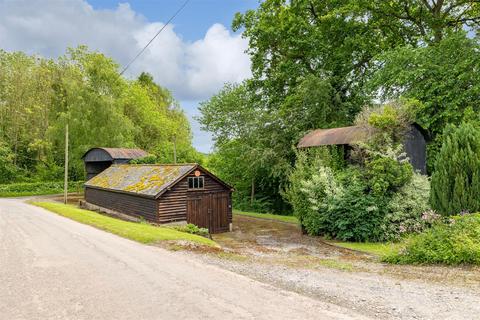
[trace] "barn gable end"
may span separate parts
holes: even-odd
[[[89,180],[108,168],[113,164],[125,164],[134,159],[142,158],[148,156],[148,153],[143,150],[139,149],[115,148],[111,148],[97,147],[89,149],[82,157],[85,165],[86,176],[86,180]]]
[[[226,192],[230,193],[232,188],[219,180],[210,173],[201,167],[197,167],[195,170],[191,170],[188,174],[181,178],[177,183],[164,193],[159,196],[159,204],[158,208],[159,222],[180,221],[187,219],[187,202],[189,197],[202,193],[211,193]],[[204,188],[200,190],[188,190],[188,177],[195,177],[195,171],[199,171],[200,175],[199,176],[204,178]],[[231,205],[230,203],[228,215],[230,220],[232,216],[231,209]]]

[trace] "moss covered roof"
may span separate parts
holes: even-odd
[[[153,197],[162,192],[183,176],[196,167],[196,164],[170,165],[138,165],[122,164],[120,165],[113,165],[102,172],[85,183],[87,187],[99,188],[132,193],[147,196]]]

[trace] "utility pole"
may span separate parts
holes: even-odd
[[[68,128],[68,124],[67,122],[65,129],[65,159],[64,178],[64,204],[67,204],[68,186],[68,151],[69,137]]]
[[[178,163],[177,162],[177,157],[176,142],[176,135],[174,135],[173,138],[174,155],[174,164]]]

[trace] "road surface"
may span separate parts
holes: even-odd
[[[360,319],[365,318],[354,311],[267,285],[212,265],[202,263],[197,259],[176,254],[156,247],[143,245],[73,221],[25,203],[19,199],[0,199],[0,318],[5,319],[205,319]]]

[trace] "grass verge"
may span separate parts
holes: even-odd
[[[40,195],[59,194],[63,192],[64,182],[62,181],[50,181],[46,182],[28,182],[5,184],[0,184],[0,197],[16,197],[27,196]],[[68,186],[68,192],[83,192],[83,181],[79,181],[77,182],[70,182]]]
[[[154,226],[144,223],[129,222],[106,216],[100,214],[92,211],[81,209],[71,205],[67,205],[59,203],[47,202],[32,202],[32,204],[43,208],[81,223],[87,224],[120,236],[142,243],[149,244],[161,241],[176,240],[181,240],[207,246],[218,247],[217,243],[207,238],[178,231],[171,228],[159,227]]]
[[[398,244],[388,243],[370,243],[342,242],[329,242],[330,244],[345,248],[354,250],[371,254],[382,257],[393,253],[397,251],[399,246]]]
[[[294,216],[290,216],[271,214],[264,213],[248,212],[241,211],[237,210],[233,210],[233,214],[236,215],[241,215],[246,216],[263,219],[280,221],[282,222],[298,224],[298,219]]]

